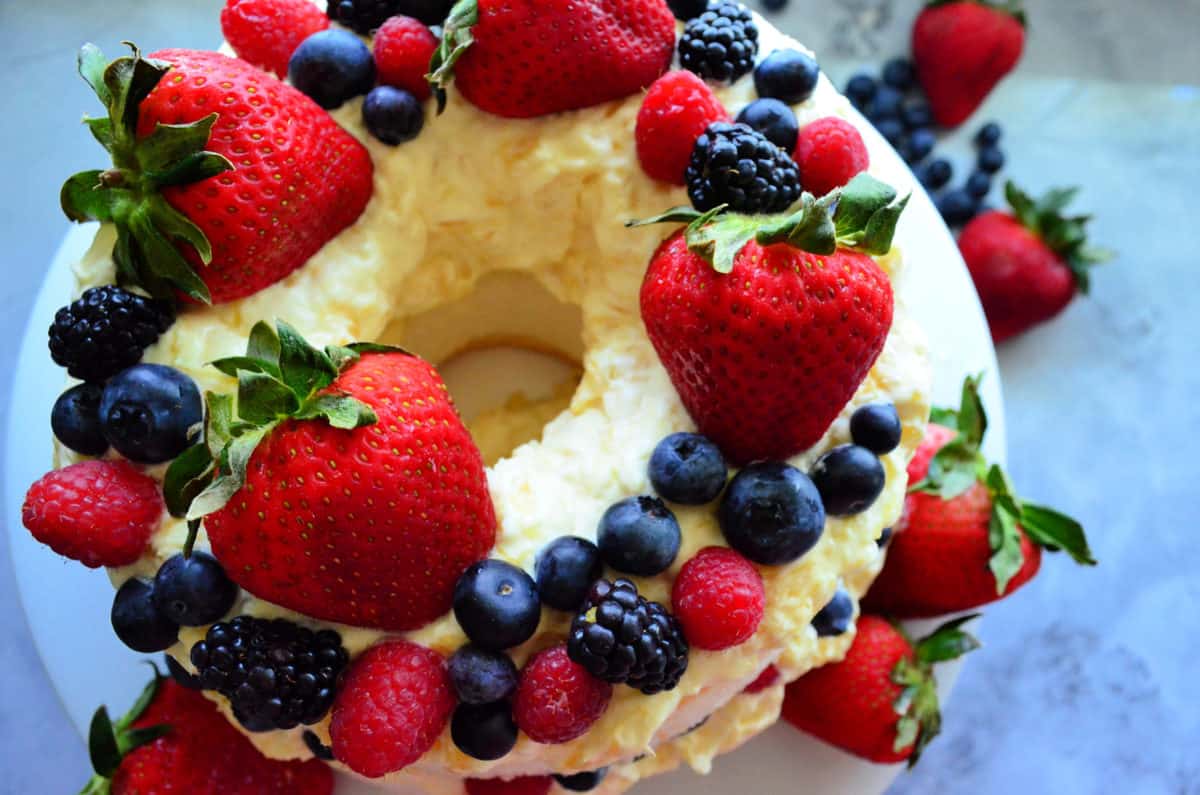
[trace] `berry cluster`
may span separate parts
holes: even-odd
[[[131,649],[145,653],[161,651],[175,644],[180,626],[204,626],[220,619],[231,610],[239,594],[239,587],[230,580],[217,560],[204,552],[194,551],[189,555],[178,554],[170,558],[160,567],[153,580],[129,579],[118,590],[112,605],[111,620],[115,633]]]

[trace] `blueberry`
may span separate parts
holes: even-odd
[[[409,92],[389,86],[377,86],[367,95],[362,108],[364,122],[369,132],[384,144],[394,146],[415,138],[422,129],[424,121],[424,110],[419,100]]]
[[[821,456],[812,467],[811,476],[821,497],[827,514],[834,516],[843,516],[861,513],[872,505],[884,489],[885,475],[883,467],[876,455],[864,447],[852,444],[839,446]]]
[[[902,433],[902,426],[895,405],[891,403],[877,403],[860,407],[852,415],[850,421],[850,432],[854,443],[878,455],[889,453],[900,444]]]
[[[923,128],[912,131],[902,143],[902,150],[907,163],[914,164],[923,161],[933,150],[936,144],[936,135],[929,129]]]
[[[238,596],[239,588],[226,574],[222,566],[212,555],[195,550],[189,558],[178,553],[162,564],[154,579],[154,602],[159,611],[182,626],[201,626],[213,623],[227,614]]]
[[[540,619],[540,605],[535,583],[526,572],[504,561],[489,559],[474,564],[459,578],[454,591],[453,605],[455,616],[469,639],[482,649],[496,651],[520,645],[534,635]]]
[[[311,35],[302,42],[290,58],[288,69],[288,77],[293,85],[326,109],[334,109],[353,97],[365,94],[371,90],[375,81],[375,65],[370,51],[360,38],[347,31],[331,28]]]
[[[861,111],[867,109],[876,95],[878,86],[874,78],[867,74],[860,73],[851,78],[845,89],[845,96]]]
[[[166,667],[171,678],[185,688],[198,691],[203,689],[203,685],[199,677],[193,674],[189,671],[173,657],[168,654],[164,654],[164,659]]]
[[[619,572],[642,576],[653,576],[667,569],[676,558],[681,544],[681,530],[673,513],[660,499],[647,496],[625,498],[611,506],[602,517],[599,524],[597,542],[603,561]]]
[[[939,190],[951,181],[953,174],[953,168],[950,162],[942,157],[927,163],[917,171],[917,175],[923,185],[931,191]]]
[[[708,0],[668,0],[668,5],[676,19],[686,21],[701,15],[707,8]]]
[[[977,163],[979,169],[987,173],[992,174],[998,172],[1004,167],[1005,161],[1005,156],[1002,150],[997,146],[988,146],[981,149],[978,154]]]
[[[315,758],[329,762],[335,761],[335,757],[331,748],[325,745],[313,731],[309,730],[305,730],[302,734],[302,738],[306,746]]]
[[[990,122],[983,125],[977,133],[974,139],[975,144],[980,147],[991,147],[997,145],[1001,139],[1002,135],[1002,130],[999,124],[995,122]]]
[[[878,131],[894,148],[899,149],[903,144],[905,136],[905,132],[902,121],[893,117],[874,122]]]
[[[766,565],[779,565],[796,560],[812,548],[820,538],[824,528],[825,514],[818,491],[808,476],[791,466],[776,462],[760,462],[749,465],[740,471],[729,484],[718,511],[718,518],[724,536],[731,546],[754,562]]]
[[[909,130],[928,128],[933,127],[934,121],[931,109],[927,102],[919,101],[907,103],[901,108],[901,119]]]
[[[915,80],[915,70],[911,61],[907,58],[899,57],[888,61],[884,66],[882,72],[882,79],[885,84],[901,92],[906,92],[913,87]]]
[[[448,667],[450,678],[460,701],[470,704],[485,704],[508,698],[516,689],[519,678],[518,670],[510,657],[506,653],[483,650],[471,644],[460,648],[450,657]]]
[[[778,12],[784,9],[788,4],[789,0],[761,0],[762,7],[769,12]]]
[[[818,63],[809,55],[794,49],[780,49],[774,51],[755,68],[754,74],[755,86],[759,96],[779,99],[791,106],[805,101],[810,98],[817,85],[820,72]]]
[[[843,635],[849,628],[854,614],[854,603],[852,598],[846,590],[839,586],[831,600],[813,618],[812,623],[819,637],[829,637]]]
[[[144,653],[163,651],[177,641],[179,626],[159,612],[154,605],[152,584],[144,580],[133,578],[126,581],[116,593],[111,610],[111,623],[118,638],[129,648]]]
[[[957,227],[964,225],[974,217],[977,211],[976,200],[963,189],[956,189],[945,192],[936,202],[937,209],[948,226]]]
[[[675,433],[662,440],[655,449],[649,462],[649,479],[656,492],[666,499],[677,503],[691,505],[703,505],[715,499],[724,487],[727,479],[727,465],[717,445],[702,435],[690,433]]]
[[[795,148],[798,136],[799,126],[794,112],[790,106],[780,100],[772,98],[762,98],[748,104],[738,115],[736,121],[745,124],[763,134],[766,138],[786,152],[791,153]]]
[[[893,527],[884,527],[876,541],[878,547],[882,549],[888,544],[893,534]]]
[[[603,564],[598,547],[588,540],[572,536],[564,536],[553,541],[539,554],[535,567],[535,577],[539,594],[543,603],[558,610],[575,611],[583,603],[593,583],[603,575]]]
[[[509,753],[516,743],[518,730],[511,713],[511,708],[506,700],[487,704],[461,704],[455,709],[451,722],[451,737],[456,746],[465,754],[473,758],[485,761],[500,759]]]
[[[965,187],[966,192],[976,199],[981,199],[987,195],[990,191],[992,186],[991,175],[981,171],[975,171],[968,178]]]
[[[596,770],[569,775],[553,775],[554,778],[562,789],[574,792],[588,792],[598,787],[608,773],[607,767]]]
[[[900,119],[904,98],[901,93],[888,86],[879,86],[871,105],[868,117],[878,128],[878,122],[887,119]]]
[[[158,364],[137,364],[117,374],[105,386],[100,405],[100,418],[104,434],[111,446],[128,459],[143,464],[161,463],[175,458],[195,440],[193,432],[203,422],[204,404],[199,389],[193,380],[178,370]]]
[[[83,455],[98,456],[107,451],[109,445],[103,434],[99,416],[99,409],[103,391],[99,385],[84,383],[65,391],[56,401],[51,412],[51,427],[56,438],[68,448]]]

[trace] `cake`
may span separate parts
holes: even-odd
[[[452,429],[457,480],[432,487],[433,495],[455,494],[455,514],[469,515],[476,532],[461,544],[431,547],[452,568],[450,589],[430,575],[430,589],[444,590],[431,617],[421,609],[367,604],[358,592],[325,587],[328,602],[318,611],[298,609],[287,595],[306,575],[289,578],[243,563],[275,517],[264,508],[256,526],[245,483],[270,483],[276,458],[252,458],[249,472],[225,502],[202,517],[193,506],[195,550],[212,553],[237,585],[217,619],[227,628],[235,616],[282,620],[315,632],[337,651],[334,688],[368,678],[354,673],[370,650],[402,641],[448,659],[470,641],[479,646],[488,629],[478,627],[453,594],[456,578],[476,559],[502,560],[534,581],[542,574],[538,563],[550,543],[566,535],[600,544],[605,584],[574,610],[541,605],[532,630],[514,646],[503,648],[519,670],[546,651],[568,647],[564,658],[553,662],[602,677],[575,635],[597,621],[597,606],[612,590],[633,587],[667,641],[667,665],[686,669],[596,687],[599,712],[567,740],[533,741],[526,726],[513,747],[493,760],[465,754],[452,731],[447,711],[429,734],[427,745],[396,770],[335,760],[330,764],[381,780],[386,786],[429,793],[461,793],[464,780],[568,776],[606,770],[594,792],[616,793],[684,763],[704,773],[715,759],[773,724],[779,716],[785,683],[844,656],[854,637],[853,626],[819,632],[813,618],[835,599],[855,601],[864,594],[884,562],[879,542],[900,516],[907,485],[906,469],[929,418],[930,373],[923,338],[906,309],[901,246],[906,235],[920,235],[901,221],[896,248],[889,244],[912,176],[894,159],[867,148],[869,182],[846,183],[847,173],[825,203],[810,195],[799,203],[799,184],[785,173],[781,199],[721,194],[736,201],[764,201],[776,222],[792,211],[789,241],[819,222],[852,222],[852,202],[875,190],[872,220],[889,229],[871,259],[886,293],[886,310],[868,306],[879,327],[877,347],[853,330],[842,343],[837,326],[847,318],[815,316],[819,332],[837,343],[847,366],[828,358],[829,374],[860,370],[843,398],[832,374],[826,396],[787,391],[763,398],[812,405],[819,397],[837,403],[815,434],[801,443],[791,427],[804,419],[715,416],[727,409],[671,361],[677,341],[671,324],[646,315],[677,304],[678,294],[661,295],[646,273],[690,266],[689,257],[706,256],[693,239],[725,223],[721,219],[753,218],[754,208],[716,215],[695,174],[668,181],[647,174],[647,146],[640,133],[651,126],[642,114],[658,82],[678,73],[663,57],[662,29],[667,28],[666,55],[676,53],[676,40],[707,36],[704,22],[675,22],[661,2],[590,4],[588,14],[617,16],[652,62],[649,77],[615,55],[612,70],[634,82],[609,96],[576,83],[577,106],[529,106],[529,113],[511,113],[514,96],[532,102],[526,89],[501,91],[480,76],[497,69],[496,36],[478,21],[476,46],[489,54],[472,60],[469,46],[458,62],[458,79],[443,82],[439,114],[430,99],[419,133],[399,145],[383,141],[357,93],[326,113],[263,71],[181,51],[125,59],[133,72],[158,64],[165,72],[156,91],[188,91],[183,75],[220,75],[229,68],[229,85],[262,87],[247,100],[246,113],[262,113],[276,96],[293,112],[315,114],[309,142],[265,141],[266,152],[227,152],[233,171],[218,164],[167,198],[176,207],[217,195],[212,185],[259,170],[260,161],[278,154],[271,146],[309,146],[329,184],[301,187],[283,213],[293,259],[274,255],[271,224],[247,225],[265,243],[248,249],[274,270],[251,290],[239,285],[237,274],[222,282],[211,274],[237,271],[221,259],[239,240],[224,248],[216,237],[211,265],[194,245],[175,256],[206,282],[199,290],[194,277],[156,280],[146,251],[130,253],[113,223],[103,224],[88,255],[75,267],[79,293],[119,282],[143,297],[147,293],[180,297],[174,318],[153,315],[152,300],[138,298],[149,344],[137,346],[142,365],[166,365],[208,394],[209,439],[213,436],[214,395],[238,392],[247,405],[256,378],[270,369],[248,362],[282,340],[293,355],[302,336],[313,348],[303,355],[331,357],[339,367],[335,383],[371,409],[328,433],[367,433],[390,409],[365,398],[373,383],[386,382],[393,357],[410,356],[393,348],[345,348],[352,341],[402,347],[417,357],[405,358],[403,376],[419,379],[440,402],[441,381],[432,366],[499,343],[551,353],[579,370],[578,382],[530,386],[510,399],[469,412],[469,437]],[[698,504],[654,497],[666,489],[649,463],[674,433],[722,439],[720,450],[734,472],[768,471],[804,481],[797,493],[817,493],[808,475],[832,466],[830,454],[852,443],[851,418],[864,407],[894,406],[900,439],[870,457],[878,462],[883,484],[864,500],[835,509],[836,494],[820,496],[828,504],[803,548],[781,551],[760,539],[738,539],[720,512],[737,513],[728,488]],[[707,13],[754,31],[756,54],[704,63],[701,55],[684,55],[684,63],[709,78],[707,90],[723,117],[700,129],[714,140],[724,135],[737,142],[750,128],[722,124],[739,115],[770,83],[752,70],[769,56],[783,52],[815,65],[811,52],[734,3],[718,2]],[[715,569],[737,582],[761,583],[760,615],[747,634],[721,648],[722,640],[695,642],[704,630],[677,617],[682,567],[726,549],[733,569]],[[304,760],[331,748],[339,758],[338,702],[283,729],[236,712],[227,696],[205,689],[233,724],[242,728],[266,757]],[[117,565],[97,557],[122,593],[147,587],[189,542],[188,504],[171,516],[158,511],[146,542]],[[798,94],[786,97],[801,130],[830,116],[849,126],[862,123],[823,74]],[[183,675],[199,675],[199,683],[212,682],[197,665],[227,632],[214,640],[212,625],[218,621],[175,622],[164,647]],[[138,471],[168,489],[167,506],[178,509],[180,461],[196,448],[173,450],[174,455],[139,461]],[[627,540],[635,545],[673,521],[679,528],[664,561],[645,562],[663,551],[662,545],[630,553]],[[733,266],[758,227],[738,239],[738,247],[710,241],[706,255]],[[160,93],[155,120],[169,124],[199,121]],[[675,206],[698,205],[692,214],[676,212],[674,225],[625,226]],[[59,468],[90,460],[80,443],[56,442]],[[312,582],[328,563],[357,574],[356,564],[338,559],[339,550],[327,544],[329,559],[313,565]],[[235,125],[218,106],[209,147]],[[371,490],[346,492],[345,513],[360,501],[374,509]],[[78,196],[64,198],[74,219],[105,217],[70,205]],[[229,214],[239,224],[254,199],[237,201]],[[217,458],[217,478],[237,469],[230,457]],[[445,43],[463,43],[453,18],[447,23]],[[695,170],[701,147],[686,139],[686,152]],[[296,542],[308,556],[324,554],[319,543]],[[332,421],[332,412],[279,427]],[[720,361],[710,359],[699,372],[720,373]],[[862,247],[868,234],[864,219],[853,244]],[[362,703],[344,707],[344,716],[361,716]],[[197,223],[212,230],[219,208]],[[621,523],[617,506],[637,514]],[[86,78],[96,56],[81,59]],[[685,351],[688,362],[712,352]],[[371,664],[385,667],[386,655],[374,654]],[[718,587],[697,573],[702,589]],[[419,577],[401,589],[425,587]],[[118,461],[116,448],[100,460]],[[437,423],[450,424],[434,405]],[[286,444],[277,460],[286,469]],[[196,441],[196,427],[189,428],[188,444]]]

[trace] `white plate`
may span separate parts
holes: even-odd
[[[91,225],[70,230],[49,270],[24,338],[14,382],[7,442],[6,512],[19,591],[38,651],[72,721],[82,733],[100,700],[122,710],[131,702],[146,679],[146,670],[112,634],[108,617],[113,591],[105,575],[65,560],[33,540],[20,523],[20,508],[26,488],[50,467],[48,409],[63,387],[64,373],[51,362],[46,349],[46,331],[56,310],[65,303],[72,289],[71,266],[89,246],[94,229]],[[987,328],[958,249],[926,194],[917,187],[901,224],[898,240],[910,264],[907,300],[929,336],[935,372],[935,398],[940,405],[956,405],[962,377],[971,373],[987,373],[982,389],[992,419],[987,442],[992,459],[1004,458],[1004,419],[998,369]],[[840,795],[883,792],[900,770],[898,766],[871,766],[817,742],[781,724],[738,751],[720,759],[710,777],[700,778],[689,772],[678,772],[648,781],[637,788],[638,795],[680,795],[745,792],[747,786],[760,795]],[[347,777],[339,781],[338,795],[379,791]],[[881,163],[889,174],[909,174],[895,155],[893,163]],[[873,152],[880,152],[881,139],[863,123]],[[947,690],[958,670],[950,666],[942,673],[942,687]]]

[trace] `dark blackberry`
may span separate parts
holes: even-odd
[[[361,34],[368,35],[378,28],[389,18],[396,15],[403,15],[415,18],[427,25],[441,25],[447,16],[454,0],[327,0],[327,14],[330,19],[352,29]]]
[[[319,721],[328,711],[333,702],[335,685],[349,658],[338,634],[332,630],[312,631],[282,619],[270,620],[239,615],[227,623],[218,623],[209,628],[205,639],[193,646],[190,656],[205,689],[216,691],[230,699],[235,717],[250,731],[284,730]]]
[[[678,44],[681,66],[703,78],[721,81],[734,81],[753,69],[758,47],[758,31],[751,12],[742,4],[733,0],[712,0],[702,15],[688,21]]]
[[[135,294],[113,285],[90,288],[77,301],[59,310],[49,330],[49,350],[54,361],[67,369],[71,376],[87,382],[101,382],[118,372],[139,362],[144,352],[174,321],[174,310],[169,304]]]
[[[729,211],[747,214],[776,213],[784,211],[800,198],[801,191],[799,169],[790,155],[769,141],[765,136],[746,125],[720,122],[710,125],[696,141],[685,176],[690,199],[697,210],[706,211],[727,203]]]
[[[688,646],[679,623],[662,605],[642,598],[632,582],[622,579],[612,582],[602,579],[594,584],[587,600],[573,620],[568,640],[569,657],[600,679],[613,683],[624,683],[648,695],[674,689],[688,666]]]

